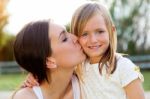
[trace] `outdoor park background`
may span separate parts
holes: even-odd
[[[53,16],[54,20],[61,21],[67,20],[66,22],[62,22],[67,28],[69,31],[69,20],[71,20],[71,16],[74,10],[82,3],[90,0],[60,0],[56,0],[57,2],[64,1],[64,2],[60,4],[67,8],[62,11],[61,12],[62,7],[57,6],[58,3],[53,4],[53,0],[0,0],[0,92],[9,91],[13,91],[18,88],[26,76],[26,72],[25,72],[21,69],[19,67],[15,62],[15,60],[13,54],[13,47],[12,49],[13,42],[18,31],[23,25],[24,24],[33,19],[38,17],[33,16],[35,15],[40,17],[37,18],[47,18]],[[145,80],[143,84],[143,85],[145,92],[149,92],[150,90],[150,0],[92,0],[90,1],[95,1],[105,3],[109,8],[112,17],[117,29],[118,43],[118,52],[128,54],[129,58],[136,64],[140,66],[142,74],[144,75]],[[22,1],[27,1],[23,3],[28,11],[24,10],[23,10],[22,14],[21,11],[19,12],[14,13],[18,16],[16,20],[11,12],[21,9],[21,5],[17,6],[17,2],[24,2]],[[49,8],[48,9],[48,4],[55,5],[56,5],[55,8]],[[15,7],[9,8],[11,2],[11,5],[13,1],[14,3]],[[34,12],[28,13],[26,13],[31,9]],[[45,14],[42,12],[50,13],[52,14]],[[49,9],[53,9],[53,14],[52,11]],[[12,8],[16,8],[13,11]],[[25,13],[27,15],[22,15]],[[23,22],[25,23],[20,23],[18,22]],[[29,19],[24,19],[24,18],[28,18]],[[44,6],[46,6],[45,10]],[[28,7],[32,7],[30,9]],[[39,2],[39,4],[36,3]],[[38,11],[39,15],[37,13]],[[69,2],[71,3],[66,3]],[[73,7],[75,8],[70,8]],[[12,30],[15,29],[17,30]]]

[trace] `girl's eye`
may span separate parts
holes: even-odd
[[[84,34],[83,32],[81,36],[84,37],[88,35],[89,34],[85,32]]]
[[[105,32],[102,30],[101,30],[97,32],[100,33],[100,34]]]

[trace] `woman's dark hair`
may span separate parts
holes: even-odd
[[[18,34],[14,43],[14,53],[17,63],[22,67],[29,72],[30,72],[34,75],[33,76],[37,78],[40,84],[43,80],[47,80],[48,81],[46,65],[46,58],[52,54],[51,46],[49,36],[49,20],[43,20],[41,21],[31,22],[26,25]]]

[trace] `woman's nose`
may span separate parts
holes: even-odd
[[[70,33],[71,37],[71,39],[72,39],[74,43],[78,42],[78,39],[76,35],[75,37],[75,35]]]

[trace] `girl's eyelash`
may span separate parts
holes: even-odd
[[[88,33],[84,33],[80,36],[86,36],[87,34]]]
[[[97,32],[102,33],[105,31],[101,30]]]

